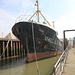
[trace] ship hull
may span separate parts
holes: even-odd
[[[37,61],[38,60],[46,58],[55,56],[61,54],[63,52],[58,51],[56,52],[46,52],[36,53],[37,57]],[[27,56],[27,62],[31,62],[36,60],[35,53],[28,53]]]
[[[61,54],[63,49],[62,43],[61,43],[57,37],[56,32],[52,29],[48,27],[41,24],[34,23],[30,22],[20,22],[18,23],[17,23],[13,26],[12,31],[15,36],[20,40],[23,45],[25,49],[25,52],[27,56],[27,62],[30,62],[35,60],[36,59],[35,57],[35,53],[36,51],[37,59],[41,59],[57,55],[57,54]],[[32,26],[33,24],[33,28],[32,30]],[[35,50],[34,48],[35,46]]]

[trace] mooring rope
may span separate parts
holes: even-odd
[[[40,75],[39,67],[38,64],[36,51],[35,44],[34,36],[34,32],[33,21],[32,22],[32,34],[33,38],[34,50],[36,62],[38,75]]]
[[[6,46],[4,50],[3,51],[3,52],[0,57],[0,60],[2,58],[3,54],[4,54],[6,49],[8,46],[10,41],[10,37],[7,38],[9,38]]]

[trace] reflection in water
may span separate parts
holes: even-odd
[[[15,57],[11,58],[2,60],[0,60],[0,75],[38,75],[36,66],[36,62],[26,63],[26,57]],[[56,57],[49,58],[41,60],[38,61],[39,67],[40,75],[51,75],[53,68],[53,66],[56,62],[59,57],[60,56],[56,56]]]
[[[17,57],[14,57],[5,59],[1,59],[0,62],[0,70],[7,69],[8,68],[9,69],[10,68],[19,66],[25,63],[26,61],[26,57],[24,55],[23,57],[21,56]]]

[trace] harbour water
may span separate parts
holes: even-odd
[[[38,75],[37,69],[36,62],[26,63],[26,57],[15,57],[13,58],[12,58],[0,60],[0,75]],[[47,58],[48,59],[39,60],[38,63],[40,75],[51,75],[53,71],[53,67],[56,62],[58,59],[60,55],[56,55],[58,56]]]

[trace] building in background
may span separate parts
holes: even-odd
[[[11,48],[12,46],[12,40],[19,41],[19,40],[13,33],[9,33],[9,34],[5,36],[5,39],[7,39],[11,41]]]
[[[73,39],[73,46],[75,49],[75,36]]]
[[[18,38],[17,37],[12,34],[14,33],[10,33],[4,37],[6,38],[4,39],[9,39],[12,40],[10,39],[18,40]]]

